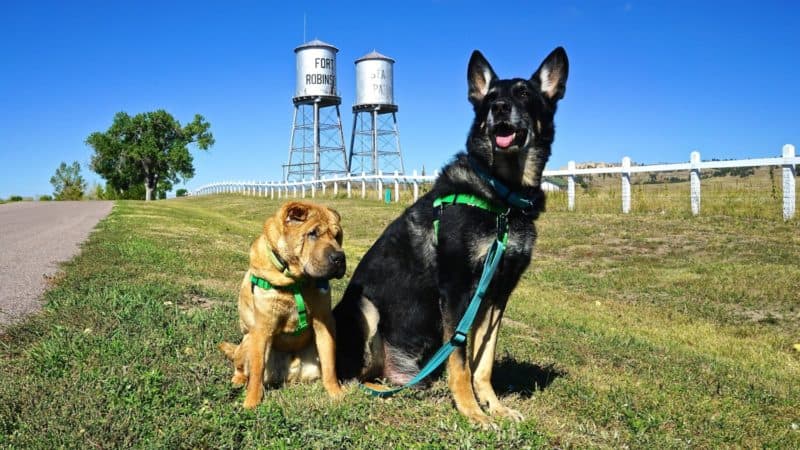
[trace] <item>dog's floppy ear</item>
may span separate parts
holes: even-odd
[[[332,208],[328,208],[328,209],[332,214],[334,217],[336,222],[339,223],[341,220],[341,216],[338,212],[338,211]]]
[[[297,202],[293,202],[284,206],[284,211],[283,215],[285,224],[290,225],[298,224],[306,221],[309,213],[308,206],[302,203]]]
[[[478,50],[474,50],[470,59],[468,67],[468,83],[469,89],[468,96],[471,103],[476,106],[481,102],[487,93],[491,82],[497,77],[489,63]]]
[[[545,59],[539,68],[531,77],[531,81],[539,84],[542,94],[549,100],[554,103],[563,98],[566,88],[566,83],[568,75],[568,59],[565,50],[561,47],[556,47]]]

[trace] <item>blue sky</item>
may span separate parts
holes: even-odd
[[[83,142],[91,132],[107,130],[116,111],[135,113],[164,108],[184,123],[200,112],[210,121],[217,144],[208,152],[194,151],[196,176],[184,186],[192,189],[209,182],[230,179],[278,180],[287,157],[293,107],[295,47],[303,42],[303,15],[307,15],[307,40],[317,38],[338,46],[338,76],[345,136],[348,146],[354,96],[354,60],[375,49],[396,59],[394,90],[406,169],[436,170],[464,145],[472,113],[467,101],[466,66],[472,49],[481,49],[500,77],[529,76],[553,47],[564,45],[571,61],[567,92],[556,117],[557,133],[549,168],[565,166],[568,161],[619,161],[625,155],[640,163],[687,161],[692,150],[700,150],[703,159],[779,156],[784,143],[800,144],[800,31],[800,2],[709,1],[463,2],[441,0],[430,2],[110,2],[1,2],[0,7],[0,196],[51,194],[50,178],[61,161],[79,161],[89,182],[102,181],[87,168],[92,152]]]

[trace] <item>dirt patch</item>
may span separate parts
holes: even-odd
[[[184,312],[203,310],[207,310],[223,304],[226,302],[217,299],[213,299],[196,294],[187,294],[177,305],[178,309]]]

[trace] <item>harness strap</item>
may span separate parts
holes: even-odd
[[[293,278],[288,266],[282,258],[278,255],[275,252],[270,246],[269,243],[265,243],[268,251],[268,254],[274,266],[286,276],[292,278]]]
[[[484,199],[471,194],[450,194],[445,196],[436,198],[433,203],[434,211],[434,219],[433,223],[434,231],[434,240],[438,245],[438,239],[440,218],[445,206],[449,206],[459,204],[475,207],[494,213],[497,217],[497,239],[507,245],[508,235],[508,229],[507,216],[508,210],[491,203]]]
[[[298,323],[293,335],[301,335],[308,327],[308,320],[306,307],[300,288],[300,283],[295,283],[291,285],[278,287],[274,286],[265,279],[259,277],[254,274],[251,274],[251,292],[253,292],[256,286],[265,290],[282,290],[292,292],[296,304],[298,315]]]
[[[474,160],[470,157],[468,161],[471,167],[476,174],[488,184],[489,184],[496,193],[513,208],[518,209],[525,215],[532,215],[535,211],[535,201],[524,197],[511,190],[496,178],[483,171]]]

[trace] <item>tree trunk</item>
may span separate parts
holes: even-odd
[[[146,176],[145,183],[146,196],[145,200],[150,201],[154,199],[153,194],[156,189],[157,185],[157,177],[154,175]]]

